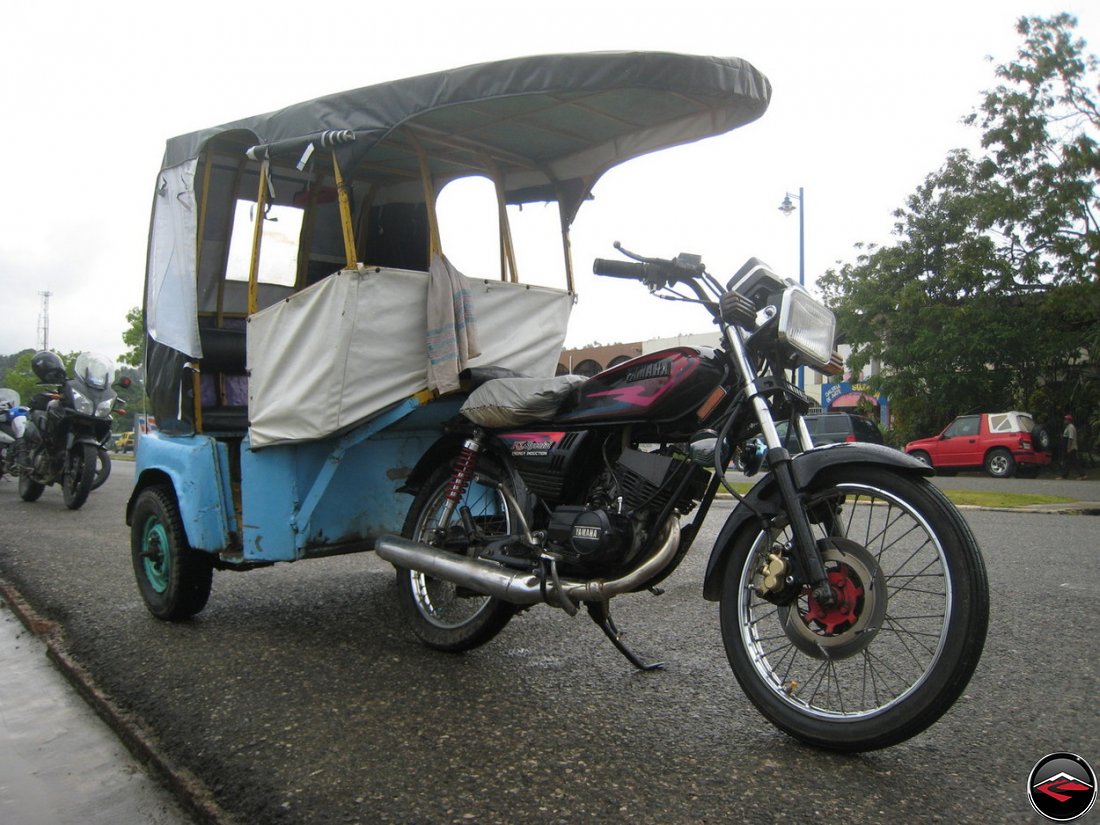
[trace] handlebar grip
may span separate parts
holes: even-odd
[[[644,280],[647,273],[647,265],[642,263],[596,258],[593,264],[593,270],[594,274],[608,277],[625,278],[639,280]]]

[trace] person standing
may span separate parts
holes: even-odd
[[[1072,474],[1076,474],[1081,480],[1087,477],[1081,470],[1078,459],[1078,439],[1077,432],[1072,414],[1064,415],[1065,426],[1062,436],[1063,460],[1063,472],[1057,479],[1062,479]]]

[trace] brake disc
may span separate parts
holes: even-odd
[[[809,588],[793,603],[778,610],[780,625],[792,643],[806,655],[820,659],[843,659],[857,654],[868,646],[882,627],[888,604],[888,597],[885,579],[872,554],[860,544],[845,538],[831,538],[822,554],[822,558],[830,585],[837,598],[834,605],[822,605],[813,596]]]

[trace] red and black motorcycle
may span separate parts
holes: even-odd
[[[721,630],[729,663],[744,692],[772,723],[803,742],[840,751],[868,750],[901,742],[930,726],[957,700],[976,667],[984,644],[990,607],[984,563],[974,538],[958,511],[927,479],[931,469],[897,451],[873,444],[847,443],[815,448],[803,421],[810,401],[787,377],[801,365],[826,373],[838,370],[832,313],[801,287],[751,258],[724,289],[693,254],[669,260],[643,258],[616,247],[634,261],[596,260],[595,274],[639,280],[660,297],[697,303],[712,315],[722,334],[716,349],[677,347],[634,359],[585,380],[570,375],[545,381],[512,376],[489,379],[472,390],[461,415],[415,469],[404,490],[415,495],[402,535],[380,538],[376,551],[397,566],[400,598],[417,636],[430,647],[453,652],[490,641],[522,608],[543,602],[575,614],[582,606],[635,667],[654,668],[623,643],[609,612],[612,597],[655,588],[685,557],[718,491],[725,487],[738,499],[710,554],[702,595],[720,603]],[[724,477],[733,464],[753,476],[767,457],[768,471],[744,497],[736,494]],[[804,450],[792,459],[774,425],[784,419]]]

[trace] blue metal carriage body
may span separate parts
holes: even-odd
[[[236,509],[230,444],[225,438],[207,434],[170,436],[154,432],[141,437],[132,503],[144,487],[169,482],[175,492],[183,525],[191,548],[217,554],[224,565],[250,566],[369,549],[378,535],[400,532],[409,500],[397,491],[418,461],[440,437],[442,423],[457,413],[459,399],[443,399],[424,405],[411,398],[342,435],[313,442],[298,442],[252,450],[246,434],[240,441],[240,519]]]

